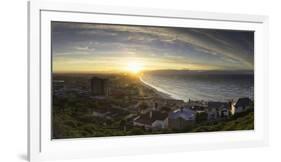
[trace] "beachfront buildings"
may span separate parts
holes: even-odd
[[[165,128],[172,129],[184,129],[191,126],[197,122],[210,122],[214,121],[221,120],[228,118],[232,115],[243,112],[249,109],[252,102],[249,98],[240,98],[235,102],[217,102],[211,101],[207,102],[203,101],[190,101],[186,103],[179,101],[180,100],[164,99],[160,100],[152,99],[147,102],[143,102],[143,99],[138,105],[138,111],[139,115],[134,121],[134,126],[139,126],[144,127],[147,129],[161,129]],[[183,103],[186,104],[182,107]],[[234,113],[231,112],[234,111]]]
[[[195,122],[196,112],[192,110],[191,109],[186,107],[182,107],[182,108],[177,109],[169,113],[168,120],[168,127],[172,129],[183,129],[189,126],[194,124]]]
[[[189,100],[187,104],[186,105],[190,106],[192,110],[194,110],[195,111],[201,115],[204,113],[206,113],[206,119],[203,120],[205,120],[212,121],[229,117],[230,113],[231,104],[227,102],[223,102],[209,101],[210,102],[202,101],[195,101]]]
[[[106,79],[96,77],[92,77],[90,80],[90,82],[91,94],[95,96],[108,96],[109,89],[108,88],[108,80]]]

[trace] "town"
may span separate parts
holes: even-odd
[[[59,138],[99,137],[112,136],[130,135],[153,134],[178,133],[214,131],[245,130],[250,130],[254,128],[254,120],[253,116],[254,108],[254,101],[247,97],[236,98],[225,101],[201,101],[189,99],[186,101],[175,99],[143,83],[137,76],[126,74],[94,74],[54,74],[52,84],[53,117],[52,138]]]

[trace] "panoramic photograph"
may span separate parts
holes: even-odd
[[[52,103],[51,124],[52,139],[123,136],[144,135],[153,135],[177,133],[190,133],[209,132],[254,130],[254,31],[248,31],[194,28],[151,26],[145,26],[110,24],[67,22],[51,21],[52,75],[51,83],[52,87],[51,98]]]

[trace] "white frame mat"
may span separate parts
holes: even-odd
[[[28,3],[29,13],[29,33],[28,56],[29,64],[28,68],[29,72],[28,117],[28,153],[30,161],[39,161],[55,159],[66,159],[122,155],[161,153],[199,150],[243,147],[264,146],[268,144],[268,79],[268,71],[267,67],[268,53],[267,45],[268,39],[268,18],[264,16],[233,14],[228,14],[201,12],[150,9],[103,6],[99,6],[86,4],[61,3],[38,1],[33,1]],[[181,27],[208,28],[224,29],[243,30],[255,31],[255,130],[246,131],[214,132],[206,133],[194,133],[159,135],[146,135],[142,136],[90,138],[57,140],[51,140],[50,80],[51,70],[50,25],[51,21],[63,21],[116,24],[124,24]]]

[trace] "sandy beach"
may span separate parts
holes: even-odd
[[[169,99],[176,99],[173,97],[167,92],[163,90],[160,88],[153,86],[153,85],[146,82],[140,77],[139,78],[139,79],[143,86],[144,85],[146,87],[151,89],[158,95],[162,98]]]

